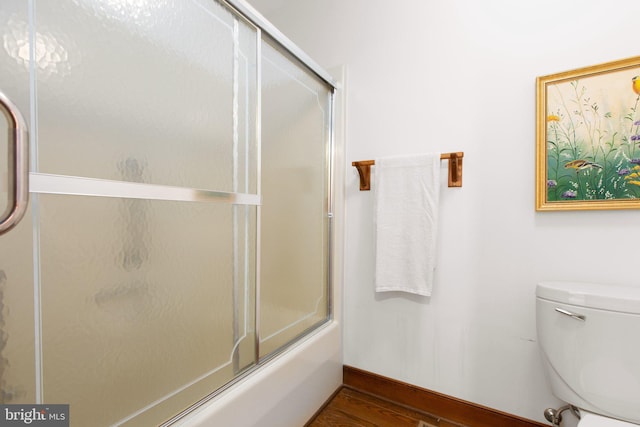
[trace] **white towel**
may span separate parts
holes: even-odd
[[[438,207],[440,183],[440,153],[431,153],[418,155],[375,159],[375,183],[374,187],[376,242],[376,257],[375,286],[377,292],[392,291],[402,291],[425,296],[431,295],[436,257],[436,242],[438,219]]]

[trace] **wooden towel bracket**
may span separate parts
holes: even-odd
[[[444,153],[439,157],[443,160],[448,160],[448,187],[462,187],[462,162],[464,154],[463,152],[455,152],[451,153]],[[366,191],[370,190],[370,176],[371,166],[375,165],[375,160],[366,160],[362,161],[356,161],[352,162],[352,166],[356,167],[360,178],[360,191]]]

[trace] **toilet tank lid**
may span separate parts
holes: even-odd
[[[536,291],[537,297],[557,302],[586,307],[630,313],[640,314],[640,287],[636,287],[616,285],[608,285],[592,283],[561,281],[555,281],[553,282],[542,282],[537,284]]]

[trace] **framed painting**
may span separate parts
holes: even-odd
[[[536,167],[536,211],[611,209],[640,209],[640,56],[617,61],[537,78],[536,135],[537,144]]]

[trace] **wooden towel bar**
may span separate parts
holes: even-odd
[[[448,187],[462,187],[462,161],[464,154],[463,152],[453,152],[451,153],[443,153],[440,158],[444,160],[448,160]],[[360,191],[366,191],[370,190],[370,172],[371,166],[375,165],[375,160],[365,160],[361,161],[356,161],[352,162],[352,166],[356,167],[360,178]]]

